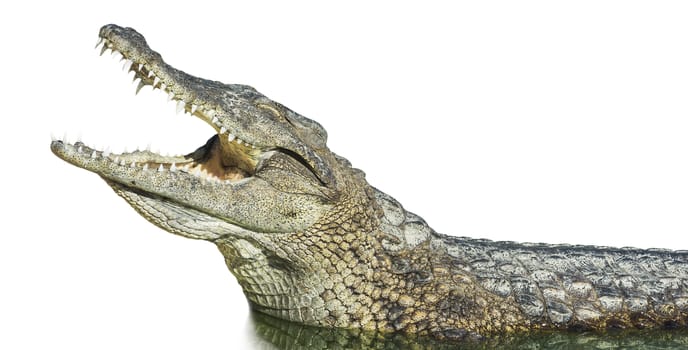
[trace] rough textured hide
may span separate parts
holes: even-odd
[[[108,24],[100,32],[102,50],[116,52],[140,81],[138,88],[149,85],[164,92],[179,104],[177,108],[206,122],[217,132],[205,145],[185,156],[166,157],[146,151],[116,154],[58,140],[51,144],[52,151],[65,161],[98,174],[137,211],[155,225],[175,234],[215,242],[243,289],[252,308],[266,314],[307,325],[429,335],[444,339],[463,339],[534,330],[633,328],[684,328],[688,309],[688,253],[678,251],[515,243],[445,236],[435,232],[418,216],[406,211],[395,199],[369,185],[363,173],[327,148],[325,128],[244,85],[231,85],[194,77],[167,65],[135,30]]]

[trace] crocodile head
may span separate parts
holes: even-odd
[[[69,144],[60,140],[53,141],[51,148],[57,156],[72,164],[98,174],[136,209],[152,222],[185,236],[210,239],[220,235],[201,228],[190,232],[182,227],[171,227],[170,218],[203,216],[205,221],[220,221],[239,228],[257,232],[292,232],[302,230],[317,220],[328,207],[336,191],[336,179],[332,172],[333,166],[320,155],[326,152],[326,132],[320,125],[267,98],[249,86],[224,84],[191,76],[166,64],[160,55],[148,46],[143,36],[133,29],[108,24],[99,31],[101,54],[107,50],[121,56],[127,68],[140,80],[136,91],[147,84],[164,92],[177,102],[177,108],[203,120],[216,131],[204,146],[184,156],[164,156],[147,151],[116,154],[91,148],[82,143]],[[170,210],[185,212],[183,216],[173,214]]]
[[[237,278],[253,308],[282,318],[309,323],[348,326],[348,316],[336,310],[325,310],[326,287],[340,291],[344,279],[331,268],[341,258],[352,266],[354,253],[358,260],[374,259],[373,248],[358,237],[372,231],[378,212],[370,204],[375,195],[365,181],[363,173],[351,167],[348,161],[327,150],[325,130],[318,124],[269,99],[249,86],[228,84],[194,77],[165,63],[160,54],[152,50],[141,35],[131,28],[107,25],[100,30],[101,54],[108,50],[123,60],[126,68],[140,80],[137,89],[149,85],[166,93],[177,102],[177,109],[193,115],[214,129],[214,134],[205,144],[189,154],[178,156],[165,156],[148,151],[140,151],[118,154],[92,148],[81,142],[72,143],[54,139],[50,148],[60,158],[76,166],[98,174],[141,215],[154,224],[172,233],[191,238],[212,241],[219,247],[230,270]],[[367,278],[373,278],[374,262],[365,269]],[[331,308],[342,308],[343,299],[340,305],[331,304]]]

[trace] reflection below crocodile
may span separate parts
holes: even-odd
[[[394,334],[380,334],[358,330],[330,329],[306,326],[278,319],[258,313],[251,312],[251,321],[259,349],[305,350],[332,349],[491,349],[499,348],[516,349],[671,349],[688,348],[688,330],[616,331],[605,333],[547,332],[517,336],[504,336],[482,341],[454,342],[442,342],[434,339]]]

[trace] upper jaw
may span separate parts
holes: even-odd
[[[97,47],[102,45],[101,53],[110,50],[124,62],[124,68],[135,73],[134,79],[139,81],[137,90],[148,85],[166,92],[171,100],[177,101],[177,110],[189,113],[203,120],[214,128],[220,137],[220,141],[225,149],[237,149],[240,145],[249,158],[256,158],[260,153],[275,149],[285,149],[299,155],[318,178],[322,184],[335,189],[335,179],[328,164],[312,146],[303,141],[278,117],[274,115],[275,109],[270,106],[273,102],[249,86],[233,84],[229,85],[192,76],[165,63],[159,54],[150,48],[142,35],[131,28],[125,28],[111,24],[102,27],[99,34],[100,38]],[[324,142],[316,147],[325,147]]]
[[[137,92],[145,86],[150,86],[154,89],[159,89],[167,94],[169,99],[177,102],[177,112],[190,113],[212,126],[218,134],[224,136],[226,142],[232,142],[252,148],[258,148],[249,135],[239,137],[240,132],[229,118],[222,118],[225,107],[218,97],[225,95],[225,91],[229,86],[219,82],[202,79],[188,74],[165,63],[160,55],[149,47],[143,36],[131,28],[125,28],[112,24],[103,26],[100,30],[97,48],[101,49],[101,55],[110,50],[115,57],[119,57],[123,64],[123,69],[128,72],[134,71],[134,81],[138,81]]]

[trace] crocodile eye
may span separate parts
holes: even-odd
[[[283,121],[289,122],[281,112],[279,111],[274,107],[270,105],[262,103],[257,104],[257,108],[258,107],[268,111],[274,115],[278,120]]]

